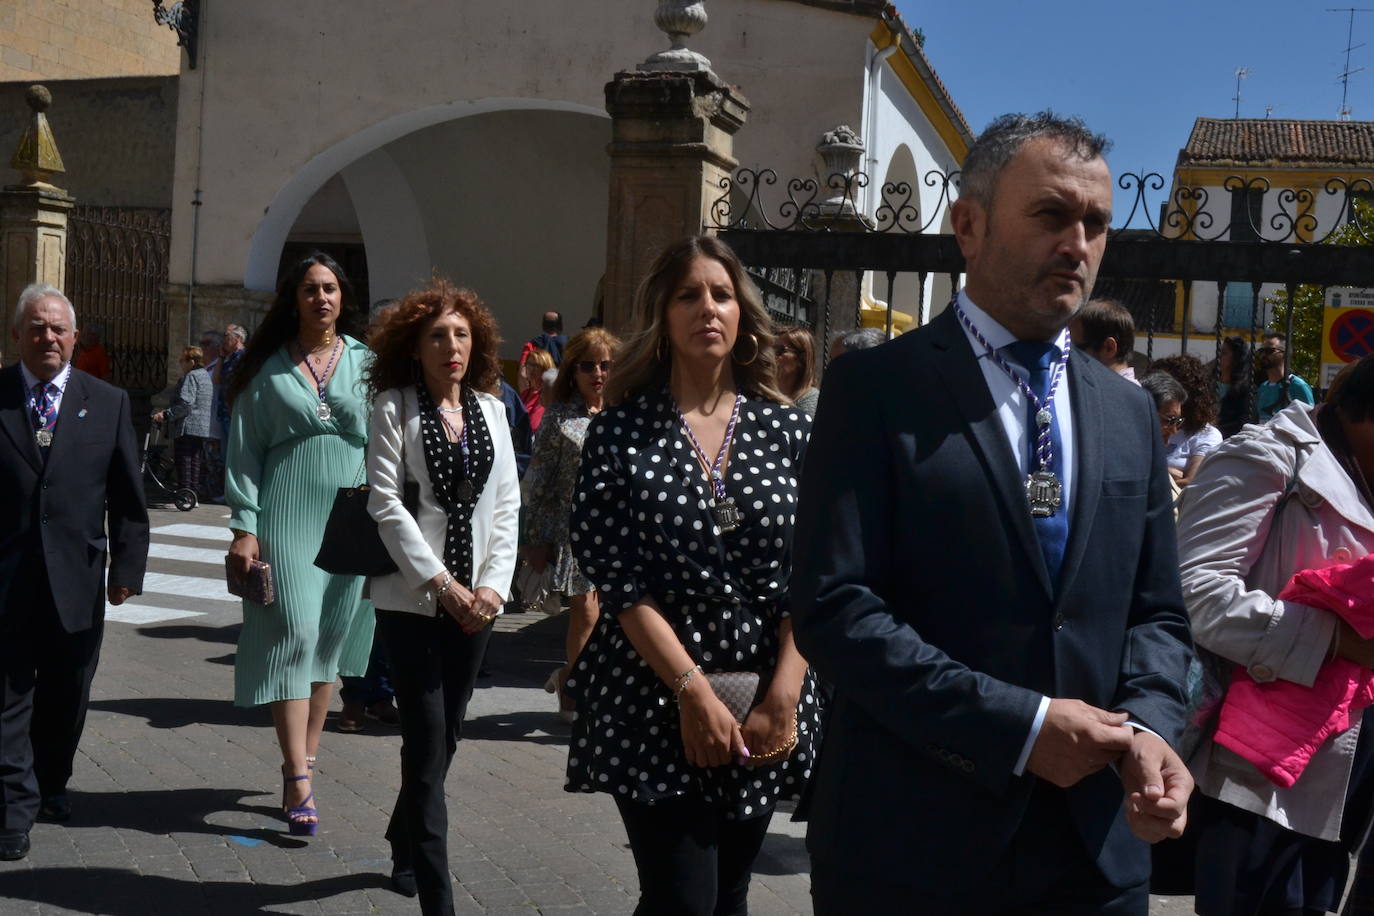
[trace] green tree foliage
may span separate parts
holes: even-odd
[[[1320,370],[1325,297],[1323,285],[1303,284],[1296,288],[1291,308],[1293,316],[1292,334],[1288,344],[1288,357],[1291,371],[1317,388],[1321,385]],[[1358,197],[1354,201],[1358,219],[1335,230],[1325,244],[1353,246],[1374,246],[1374,205]],[[1290,309],[1287,290],[1283,289],[1265,300],[1272,306],[1272,320],[1269,330],[1285,331]],[[1363,226],[1365,231],[1361,232],[1359,226]]]

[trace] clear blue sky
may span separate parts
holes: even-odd
[[[1349,13],[1326,12],[1327,7],[1374,6],[1373,2],[1290,0],[1165,0],[1127,5],[1116,0],[1016,0],[894,0],[909,25],[926,33],[925,52],[976,133],[1001,112],[1051,109],[1083,117],[1092,129],[1108,134],[1115,146],[1107,158],[1114,172],[1153,170],[1168,178],[1196,117],[1233,117],[1237,67],[1249,68],[1249,77],[1241,83],[1241,117],[1264,117],[1269,105],[1275,118],[1336,119],[1341,103],[1340,73],[1344,68]],[[1348,105],[1355,120],[1374,120],[1374,12],[1356,14],[1354,36],[1350,69],[1369,68],[1351,76]],[[1118,192],[1116,220],[1124,218],[1131,204]]]

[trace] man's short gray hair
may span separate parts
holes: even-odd
[[[1006,114],[994,119],[977,139],[965,157],[960,175],[960,196],[972,200],[990,211],[998,178],[1005,167],[1028,141],[1045,138],[1059,142],[1073,155],[1087,162],[1102,157],[1110,148],[1111,144],[1104,134],[1093,134],[1079,117],[1061,117],[1048,109],[1032,115],[1017,113]]]
[[[236,338],[242,343],[246,343],[247,337],[247,333],[244,328],[236,324],[232,324],[226,327],[225,336]]]
[[[873,348],[879,346],[887,341],[886,333],[882,329],[874,328],[858,328],[841,334],[839,339],[842,350],[846,353]]]
[[[75,311],[69,299],[57,288],[48,284],[34,283],[24,288],[19,297],[13,317],[12,327],[18,332],[28,309],[44,299],[51,298],[59,299],[68,309],[73,330],[77,324]]]

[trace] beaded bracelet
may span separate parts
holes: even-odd
[[[450,590],[454,580],[449,572],[445,570],[443,580],[437,588],[435,594],[436,598],[446,595]]]
[[[703,670],[701,665],[697,664],[676,678],[674,682],[674,689],[675,697],[680,699],[681,695],[694,677]]]

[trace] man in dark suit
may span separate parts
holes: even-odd
[[[1065,328],[1090,293],[1105,246],[1113,197],[1101,139],[1077,122],[1045,114],[995,120],[968,154],[952,223],[967,264],[967,286],[931,324],[876,349],[843,356],[828,371],[803,471],[791,587],[795,640],[835,691],[814,783],[808,836],[816,913],[1145,913],[1148,907],[1149,843],[1182,832],[1192,781],[1169,743],[1181,729],[1190,633],[1180,594],[1169,490],[1155,412],[1146,394],[1070,346]]]
[[[127,394],[70,366],[77,324],[71,303],[54,287],[34,285],[22,291],[11,328],[18,345],[19,364],[0,370],[0,860],[22,858],[29,850],[29,830],[38,815],[61,822],[71,815],[65,790],[82,729],[102,635],[105,599],[116,605],[141,591],[148,549],[149,528]],[[104,586],[107,553],[110,559],[108,592]]]

